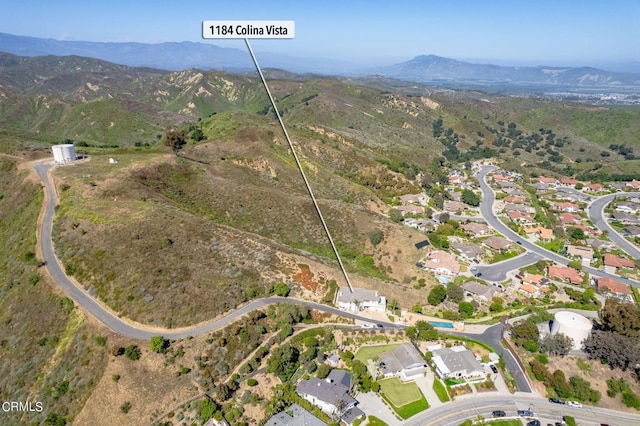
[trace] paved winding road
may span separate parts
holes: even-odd
[[[455,402],[432,408],[418,414],[408,420],[403,424],[411,426],[436,425],[440,426],[459,425],[467,419],[475,420],[478,415],[488,419],[492,418],[492,410],[503,410],[509,418],[517,418],[517,410],[524,409],[531,409],[536,418],[540,419],[542,424],[561,422],[564,415],[569,415],[575,418],[578,424],[584,426],[591,426],[603,424],[620,425],[635,425],[640,424],[640,415],[584,405],[584,408],[573,408],[568,406],[551,403],[544,399],[517,393],[507,397],[495,394],[487,395],[476,394],[457,398]]]
[[[344,317],[383,324],[385,328],[401,329],[405,327],[382,321],[372,321],[370,318],[346,312],[326,305],[290,298],[270,297],[254,300],[218,319],[194,326],[177,329],[167,329],[151,327],[141,324],[123,320],[115,313],[103,305],[83,289],[70,280],[55,253],[52,238],[52,228],[57,198],[53,182],[49,176],[49,172],[56,166],[50,162],[33,162],[33,167],[45,186],[45,208],[40,231],[40,248],[48,271],[55,282],[66,294],[91,315],[110,329],[117,333],[130,338],[148,340],[153,336],[162,335],[168,338],[177,339],[205,334],[223,327],[252,311],[271,304],[284,302],[305,305],[310,308]]]
[[[627,193],[617,193],[609,194],[599,197],[591,202],[587,208],[587,212],[590,219],[594,224],[598,228],[602,231],[607,231],[609,237],[614,243],[628,254],[635,259],[640,259],[640,249],[636,246],[627,240],[612,227],[608,223],[604,217],[604,208],[617,197],[629,197],[640,196],[640,192],[631,192]]]
[[[488,224],[503,235],[508,239],[519,244],[526,249],[542,257],[563,265],[568,265],[569,259],[530,242],[512,230],[497,217],[493,211],[493,207],[495,200],[495,192],[487,183],[485,179],[487,174],[494,170],[495,166],[484,166],[477,172],[476,177],[478,178],[483,195],[483,199],[480,206],[480,212]],[[640,288],[640,282],[639,282],[587,266],[583,266],[582,270],[594,276],[601,277],[608,277],[616,280],[620,282]]]

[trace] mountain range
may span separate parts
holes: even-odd
[[[461,82],[483,85],[499,84],[520,85],[544,85],[585,88],[594,87],[619,88],[640,86],[640,74],[612,72],[590,67],[552,67],[548,66],[522,67],[471,63],[433,55],[422,55],[405,62],[376,68],[364,67],[357,64],[323,58],[305,58],[269,53],[260,53],[260,63],[263,68],[278,68],[297,73],[309,73],[360,76],[375,74],[398,79],[428,83]],[[196,68],[205,70],[212,69],[236,72],[254,72],[254,66],[249,55],[245,50],[219,47],[211,44],[188,42],[174,42],[154,44],[134,43],[114,43],[53,40],[0,33],[0,51],[23,56],[36,56],[49,55],[64,56],[73,55],[96,58],[119,64],[138,67],[149,67],[172,71]]]

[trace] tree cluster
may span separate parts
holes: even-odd
[[[411,326],[406,328],[406,334],[411,340],[428,341],[437,339],[438,333],[432,325],[425,321],[417,321],[415,326]]]
[[[552,374],[549,369],[536,358],[530,362],[531,369],[534,376],[538,380],[543,381],[548,388],[552,388],[558,397],[566,399],[575,399],[580,401],[596,403],[601,399],[601,395],[599,391],[592,389],[589,382],[578,376],[571,376],[567,382],[565,374],[562,370],[555,370]]]

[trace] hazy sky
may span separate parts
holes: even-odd
[[[390,60],[404,61],[421,54],[432,54],[466,60],[492,61],[505,64],[594,65],[612,62],[640,62],[640,0],[538,0],[534,1],[470,0],[376,1],[322,0],[314,2],[270,0],[254,1],[186,0],[181,2],[136,0],[95,2],[74,0],[47,1],[23,0],[0,0],[0,32],[46,38],[86,41],[139,42],[196,41],[246,49],[242,41],[201,40],[201,24],[202,20],[245,19],[264,20],[271,19],[296,20],[296,38],[292,40],[256,40],[251,43],[257,52],[266,51],[297,56],[317,57],[386,63]]]

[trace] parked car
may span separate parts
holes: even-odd
[[[506,415],[505,411],[501,410],[494,410],[492,413],[493,416],[496,417],[505,417]]]
[[[498,371],[497,367],[493,364],[491,364],[490,367],[493,372],[493,373],[497,374],[498,372]]]
[[[541,426],[541,424],[539,420],[535,419],[535,420],[530,421],[525,425],[528,426]]]
[[[534,413],[532,411],[528,410],[518,410],[517,413],[519,416],[524,417],[534,417]]]
[[[577,408],[582,408],[582,404],[580,402],[572,401],[567,401],[567,403],[566,404],[572,407]]]
[[[564,404],[564,401],[561,399],[559,398],[553,397],[548,399],[549,402],[559,404]]]

